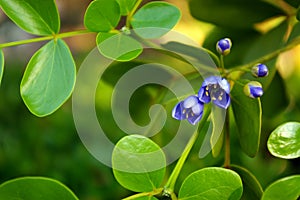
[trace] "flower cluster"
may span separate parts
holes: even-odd
[[[259,82],[255,81],[251,81],[245,85],[244,88],[244,93],[248,96],[252,98],[257,98],[262,96],[264,92],[263,91],[262,85]],[[253,76],[257,78],[262,77],[264,77],[268,75],[269,71],[267,66],[263,64],[259,63],[252,67],[251,72]]]
[[[229,97],[230,89],[230,85],[226,79],[219,76],[210,76],[204,80],[200,89],[197,96],[193,95],[188,97],[184,100],[178,103],[173,109],[172,113],[172,117],[178,120],[182,120],[187,119],[189,123],[194,125],[201,119],[203,112],[204,104],[211,102],[216,105],[226,110],[230,104],[230,95]]]

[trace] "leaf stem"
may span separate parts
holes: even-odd
[[[224,167],[226,168],[230,168],[230,128],[229,113],[229,109],[226,114],[225,123],[225,154]]]
[[[263,63],[276,57],[281,53],[289,50],[293,48],[298,45],[299,45],[300,41],[300,38],[297,38],[292,42],[284,47],[266,55],[251,62],[244,65],[237,66],[228,70],[227,73],[228,74],[234,71],[246,71],[248,70],[256,64],[259,63]]]
[[[21,45],[38,42],[45,41],[58,38],[63,38],[77,36],[84,34],[87,34],[92,32],[88,30],[76,30],[78,31],[74,31],[62,33],[59,34],[46,36],[34,38],[24,40],[16,41],[0,44],[0,49],[7,47],[9,47]]]
[[[157,195],[162,193],[163,189],[164,188],[159,188],[155,190],[150,192],[146,192],[140,193],[127,197],[121,200],[133,200],[140,197],[151,196]]]
[[[130,28],[130,23],[134,14],[138,8],[139,6],[142,2],[142,0],[138,0],[131,11],[130,12],[127,16],[126,21],[126,26],[129,30]]]
[[[201,130],[208,118],[210,114],[210,107],[204,114],[199,125],[199,127],[195,132],[190,139],[177,163],[170,176],[164,188],[164,192],[170,194],[171,196],[174,192],[175,184],[179,175],[180,172],[187,158],[187,157],[195,142],[198,137],[199,132],[198,130]]]

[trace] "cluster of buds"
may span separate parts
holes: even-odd
[[[201,119],[203,114],[204,104],[211,102],[217,106],[224,109],[228,108],[230,104],[230,84],[226,79],[219,76],[210,76],[205,78],[200,89],[199,90],[197,95],[192,95],[188,97],[182,101],[176,104],[172,111],[172,117],[178,120],[188,120],[188,122],[194,125]],[[249,81],[244,87],[244,93],[248,96],[252,98],[257,98],[263,96],[263,91],[262,86],[259,82],[255,81]],[[218,41],[216,45],[216,49],[221,56],[225,56],[229,54],[232,46],[232,42],[229,38],[225,38]],[[252,67],[251,72],[254,77],[264,77],[268,75],[268,69],[266,65],[259,63]]]

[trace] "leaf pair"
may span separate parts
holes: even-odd
[[[26,70],[21,83],[21,94],[24,101],[30,111],[34,114],[41,117],[51,114],[61,106],[68,98],[71,94],[75,83],[76,68],[70,51],[67,45],[60,39],[54,39],[45,45],[33,55],[27,66]],[[14,21],[20,28],[29,33],[37,35],[54,35],[60,32],[60,20],[57,8],[53,0],[45,0],[42,2],[35,0],[17,1],[7,0],[0,0],[0,5],[2,9],[12,21]],[[1,56],[0,79],[1,80],[3,69],[3,54],[1,50]]]
[[[91,3],[87,9],[84,19],[84,23],[87,29],[98,33],[96,42],[101,53],[108,58],[120,61],[128,61],[133,59],[140,55],[143,49],[141,44],[136,39],[132,37],[131,30],[126,30],[120,33],[114,30],[120,22],[121,15],[128,15],[127,19],[130,23],[136,34],[141,37],[147,39],[160,37],[173,28],[180,18],[180,12],[178,8],[166,2],[152,2],[145,5],[141,8],[132,16],[134,7],[138,6],[136,0],[128,1],[121,0],[117,1],[96,0]]]
[[[113,153],[112,160],[113,170],[115,178],[123,187],[136,192],[146,192],[157,191],[161,186],[165,173],[165,169],[166,163],[164,154],[157,144],[148,138],[138,135],[131,135],[123,138],[117,143]],[[215,167],[211,167],[196,171],[188,176],[183,183],[179,191],[178,199],[229,199],[236,200],[240,198],[242,194],[242,182],[238,174],[233,171],[227,169]],[[146,197],[140,199],[147,199]]]

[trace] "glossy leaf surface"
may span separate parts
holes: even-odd
[[[214,167],[205,168],[192,173],[185,179],[179,191],[179,195],[178,196],[179,200],[192,200],[223,199],[238,200],[242,195],[243,188],[242,187],[242,182],[238,174],[231,170],[222,168]]]
[[[164,154],[158,145],[148,138],[138,135],[128,135],[130,136],[123,137],[116,145],[113,152],[112,159],[113,172],[116,179],[122,186],[130,190],[137,192],[147,192],[152,191],[160,186],[162,182],[165,173],[165,169],[166,163]]]
[[[261,120],[262,114],[261,103],[259,98],[253,99],[245,95],[243,91],[243,85],[248,82],[245,80],[240,80],[241,83],[236,83],[233,88],[231,92],[232,102],[232,106],[236,123],[238,129],[238,133],[240,144],[244,152],[251,157],[255,156],[258,150],[259,146],[261,130]]]
[[[28,32],[33,34],[40,35],[51,35],[59,32],[60,26],[60,21],[58,11],[54,0],[43,0],[42,4],[41,1],[37,0],[0,0],[0,5],[2,9],[10,19],[16,23],[19,27]]]
[[[300,123],[298,122],[288,122],[286,123],[281,125],[274,130],[269,137],[267,145],[269,150],[271,154],[277,157],[287,159],[291,159],[300,157]]]
[[[58,181],[53,179],[41,177],[25,177],[23,178],[19,178],[8,181],[0,185],[0,199],[11,200],[42,200],[40,199],[47,200],[52,200],[56,199],[67,200],[78,200],[78,199],[71,190],[64,185]]]
[[[262,197],[262,200],[283,200],[281,199],[288,200],[294,200],[299,199],[300,195],[300,175],[293,175],[295,176],[291,176],[283,178],[273,183],[269,186],[267,188],[264,193]]]
[[[117,34],[113,33],[99,33],[96,40],[97,42],[98,48],[101,54],[111,59],[119,61],[129,61],[135,58],[141,54],[143,50],[143,48],[140,43],[131,37],[126,35],[122,33]]]
[[[132,26],[135,30],[138,35],[144,38],[156,38],[160,37],[165,34],[173,28],[177,23],[180,18],[181,14],[179,9],[173,5],[165,2],[152,2],[145,5],[136,12],[133,17],[131,21]]]
[[[119,4],[114,0],[97,0],[91,2],[86,11],[84,18],[84,24],[86,28],[92,31],[97,32],[107,32],[115,28],[120,20],[120,16],[121,16]]]
[[[20,89],[23,100],[30,111],[34,114],[40,117],[48,115],[52,113],[56,110],[68,99],[72,92],[75,84],[76,68],[72,55],[68,47],[64,41],[60,39],[56,41],[50,41],[35,53],[30,60],[28,64],[22,80]]]

